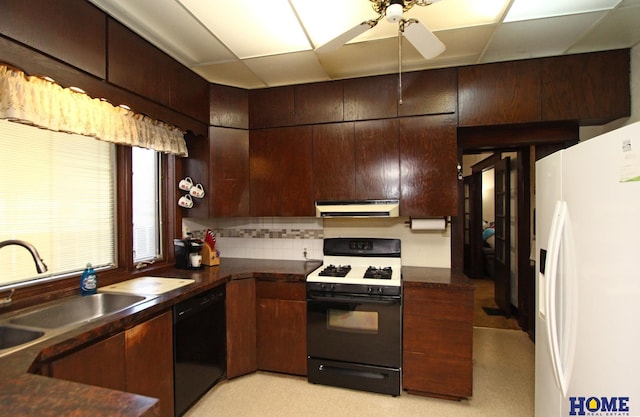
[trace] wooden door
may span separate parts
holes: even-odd
[[[126,331],[126,376],[127,392],[158,398],[160,402],[160,417],[173,417],[174,413],[173,370],[173,356],[172,311],[167,311]]]
[[[479,278],[484,276],[482,244],[482,172],[478,171],[470,176],[464,177],[464,193],[465,203],[464,224],[464,274],[471,278]]]
[[[499,308],[504,312],[506,317],[510,317],[511,313],[510,240],[510,158],[501,159],[495,166],[495,301]]]
[[[49,376],[70,381],[122,391],[126,391],[125,348],[125,337],[123,332],[115,335],[51,362],[49,369]]]
[[[257,371],[256,356],[256,312],[255,279],[244,279],[242,280],[233,280],[228,283],[226,289],[226,318],[227,340],[227,377],[231,378]]]
[[[313,126],[313,172],[314,200],[349,200],[354,199],[355,191],[355,174],[354,125],[351,121],[347,123],[327,124]]]

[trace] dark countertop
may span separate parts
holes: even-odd
[[[28,417],[62,415],[101,417],[150,417],[159,415],[159,407],[156,399],[134,394],[127,393],[35,375],[40,365],[72,350],[90,344],[99,339],[123,331],[149,319],[170,308],[177,303],[209,289],[222,285],[231,280],[252,278],[285,282],[304,282],[306,275],[320,265],[322,261],[296,261],[223,258],[220,265],[196,270],[169,268],[152,272],[150,276],[185,278],[196,280],[194,284],[182,287],[115,314],[74,328],[54,337],[0,358],[0,415],[7,415]],[[474,289],[465,275],[451,273],[447,268],[402,267],[403,285],[468,289]]]
[[[76,417],[149,417],[159,415],[158,400],[153,398],[35,375],[41,364],[76,348],[90,344],[99,339],[123,331],[149,319],[171,308],[174,304],[234,279],[254,278],[286,282],[304,282],[306,275],[320,265],[322,261],[290,261],[228,258],[221,261],[221,265],[194,270],[168,268],[147,274],[151,276],[195,279],[194,284],[179,288],[118,313],[73,328],[61,334],[0,358],[0,415],[30,417],[72,415]],[[13,315],[19,312],[11,312],[6,315]],[[126,276],[123,280],[134,278]]]
[[[417,267],[407,266],[403,266],[402,271],[403,287],[418,287],[441,288],[465,290],[474,290],[471,280],[461,273],[454,273],[448,268]]]

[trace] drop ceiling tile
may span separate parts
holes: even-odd
[[[205,65],[190,68],[194,71],[210,82],[230,86],[249,89],[260,88],[266,87],[266,84],[260,79],[245,65],[240,60],[228,63]]]
[[[396,38],[389,38],[380,40],[348,44],[333,52],[321,55],[319,58],[321,64],[331,79],[351,78],[361,76],[369,76],[397,72],[398,64],[398,44]]]
[[[507,23],[502,25],[497,29],[489,47],[483,57],[481,62],[489,62],[559,55],[565,53],[578,38],[584,33],[585,29],[591,26],[601,18],[605,12],[592,13]]]
[[[133,1],[125,0],[90,0],[94,4],[108,13],[144,38],[164,51],[183,64],[188,66],[204,62],[223,62],[234,58],[233,54],[190,15],[184,8],[174,1],[140,0]]]
[[[248,59],[243,61],[252,72],[269,86],[276,86],[288,84],[296,84],[330,80],[327,74],[324,70],[314,52],[310,51],[304,51],[302,52]]]
[[[614,8],[621,0],[540,0],[536,1],[526,0],[515,0],[512,5],[504,21],[507,22],[536,19],[580,13],[586,13],[607,10]]]
[[[365,1],[326,0],[320,1],[298,0],[291,0],[295,10],[311,40],[316,48],[330,41],[351,28],[377,16],[369,3]]]
[[[631,6],[627,7],[623,6],[609,12],[599,23],[574,45],[569,50],[570,53],[581,53],[585,52],[624,48],[632,47],[640,43],[640,2],[634,0],[636,6]],[[632,3],[630,0],[626,3]]]
[[[417,19],[433,31],[447,30],[452,29],[475,26],[493,24],[497,23],[502,17],[509,2],[508,0],[486,0],[482,1],[472,0],[447,0],[438,2],[426,7],[415,6],[405,15]]]
[[[204,26],[227,46],[240,59],[272,55],[311,49],[309,42],[300,25],[293,10],[287,0],[271,0],[267,1],[243,0],[178,0],[195,16],[201,21]]]

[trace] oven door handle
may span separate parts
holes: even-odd
[[[402,298],[398,297],[389,297],[369,295],[360,295],[336,297],[334,296],[323,296],[311,294],[308,294],[307,301],[313,301],[345,303],[369,303],[390,305],[395,304],[400,304]]]

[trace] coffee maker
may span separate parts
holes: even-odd
[[[183,269],[198,269],[202,267],[201,251],[203,247],[203,242],[198,239],[188,238],[186,239],[174,239],[174,247],[175,267]]]

